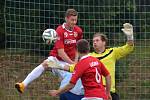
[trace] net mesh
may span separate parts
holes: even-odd
[[[30,71],[34,68],[45,59],[48,55],[49,50],[53,47],[53,45],[47,46],[43,41],[41,35],[43,31],[47,28],[51,28],[55,29],[56,27],[64,22],[64,13],[68,8],[72,8],[76,9],[79,13],[78,21],[78,25],[81,26],[84,32],[84,38],[88,39],[91,44],[92,37],[95,32],[100,32],[104,33],[108,36],[109,40],[108,42],[110,47],[119,46],[124,45],[126,41],[126,37],[121,30],[123,23],[128,22],[133,23],[134,29],[135,49],[133,53],[126,57],[118,61],[116,68],[116,88],[121,100],[150,100],[150,66],[149,68],[150,60],[150,18],[150,0],[5,0],[5,25],[6,39],[5,56],[1,57],[2,65],[0,81],[2,82],[0,86],[3,91],[1,91],[2,96],[1,97],[2,100],[55,100],[59,97],[53,98],[48,95],[48,90],[58,88],[58,78],[54,76],[48,72],[44,73],[40,78],[30,84],[27,89],[23,95],[18,94],[14,87],[15,83],[24,79]]]

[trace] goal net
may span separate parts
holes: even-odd
[[[51,28],[55,29],[56,27],[64,22],[64,15],[65,11],[69,8],[73,8],[77,10],[79,14],[78,19],[78,25],[81,26],[84,32],[84,38],[89,40],[92,48],[92,37],[95,32],[101,32],[107,35],[108,39],[109,39],[108,43],[109,47],[115,47],[124,45],[126,42],[126,37],[121,30],[123,23],[129,22],[134,25],[134,30],[135,48],[133,53],[126,57],[118,61],[116,65],[116,90],[119,95],[121,100],[149,100],[150,98],[150,47],[150,0],[5,0],[5,28],[6,40],[5,55],[3,63],[6,67],[2,67],[1,75],[3,76],[0,78],[1,84],[1,92],[3,100],[56,100],[60,98],[56,97],[52,97],[48,96],[48,90],[53,89],[57,89],[59,86],[59,79],[48,71],[39,78],[31,83],[27,88],[24,94],[20,95],[14,88],[14,84],[19,81],[22,81],[28,74],[33,69],[45,59],[47,58],[49,52],[53,45],[48,45],[44,44],[41,36],[43,31],[47,28]]]

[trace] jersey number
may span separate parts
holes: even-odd
[[[101,79],[101,77],[96,67],[95,68],[96,72],[95,79],[96,77],[96,82],[99,83],[100,83]]]

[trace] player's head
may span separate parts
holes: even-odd
[[[88,41],[84,39],[81,39],[77,41],[77,50],[79,54],[85,54],[89,53],[90,49],[90,46]]]
[[[74,9],[67,9],[67,10],[65,14],[65,18],[66,22],[69,27],[74,27],[75,24],[76,26],[78,14],[76,10]]]
[[[95,35],[94,33],[93,40],[93,46],[95,50],[98,50],[106,47],[108,39],[107,38],[105,34],[97,33]]]

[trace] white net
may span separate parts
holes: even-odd
[[[51,28],[55,29],[58,25],[64,23],[64,15],[65,11],[69,8],[74,8],[79,12],[78,25],[81,26],[84,31],[84,38],[91,40],[94,33],[99,32],[105,33],[109,39],[109,46],[120,46],[126,43],[126,38],[121,30],[123,23],[128,22],[132,23],[134,27],[135,48],[134,52],[127,57],[118,61],[116,68],[116,88],[121,100],[150,100],[150,66],[149,68],[150,60],[150,18],[150,0],[5,0],[5,21],[6,43],[6,56],[2,59],[4,66],[1,72],[2,76],[0,79],[1,83],[2,93],[2,100],[55,100],[59,98],[51,98],[48,94],[48,89],[56,89],[58,86],[56,76],[55,78],[47,72],[43,75],[37,80],[30,84],[28,88],[23,95],[19,95],[14,86],[15,82],[23,80],[27,74],[47,57],[48,53],[52,46],[48,46],[44,44],[41,37],[43,30],[47,28]]]

